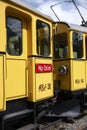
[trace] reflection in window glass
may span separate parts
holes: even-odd
[[[36,24],[37,34],[37,53],[40,55],[44,56],[48,56],[50,53],[50,30],[49,25],[41,21],[37,20]]]
[[[65,32],[61,33],[59,33],[55,35],[54,34],[53,41],[54,53],[54,57],[55,59],[60,58],[67,58],[68,56],[68,47],[67,42],[68,44],[67,39],[67,33]]]
[[[22,24],[20,20],[13,17],[8,16],[7,19],[7,50],[8,54],[18,56],[22,54]]]
[[[83,56],[83,43],[82,36],[82,32],[73,32],[73,57],[76,58],[82,58]]]

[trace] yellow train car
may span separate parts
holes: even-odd
[[[16,129],[26,124],[34,123],[36,118],[43,108],[43,104],[46,104],[46,103],[53,95],[53,60],[52,43],[52,19],[29,7],[23,3],[19,1],[11,0],[0,0],[0,18],[1,16],[0,25],[0,44],[1,42],[0,49],[0,130],[11,130]],[[34,124],[33,127],[35,127]]]
[[[66,116],[71,114],[72,116],[76,114],[76,109],[80,112],[81,108],[82,110],[82,105],[84,109],[87,104],[87,27],[71,24],[70,24],[63,22],[55,22],[53,25],[53,41],[54,59],[54,84],[55,90],[57,94],[57,98],[59,102],[62,102],[60,106],[63,107],[65,104],[67,108],[64,108],[61,113],[65,113],[63,112],[68,111],[71,109],[70,113],[67,114],[66,112],[65,116]],[[68,104],[68,108],[67,106]]]
[[[87,27],[61,22],[53,22],[53,20],[47,16],[30,7],[26,5],[22,2],[18,0],[17,1],[13,0],[0,0],[0,14],[1,18],[0,23],[0,28],[1,32],[0,39],[1,44],[0,49],[0,84],[1,82],[0,89],[0,130],[21,130],[25,129],[31,130],[40,128],[40,123],[44,122],[44,119],[46,124],[47,117],[61,116],[66,117],[66,116],[71,117],[75,117],[79,115],[81,110],[85,109],[87,105]],[[45,115],[45,117],[41,122],[40,118]]]

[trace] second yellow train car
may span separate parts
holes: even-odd
[[[87,104],[87,27],[77,25],[73,24],[69,24],[64,22],[55,22],[53,25],[53,35],[54,33],[53,40],[54,59],[54,85],[57,96],[58,103],[59,101],[60,103],[56,105],[59,105],[59,111],[56,113],[60,114],[64,113],[63,116],[75,116],[79,114],[80,110],[85,108]],[[65,105],[64,109],[63,107]],[[63,108],[62,111],[61,108]],[[68,111],[68,115],[67,113]]]

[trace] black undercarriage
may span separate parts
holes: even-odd
[[[58,91],[57,96],[56,94],[53,98],[46,100],[40,101],[36,103],[31,102],[27,101],[26,97],[25,99],[23,99],[15,100],[7,102],[6,111],[0,113],[0,130],[16,130],[20,128],[20,127],[24,127],[25,125],[34,124],[39,124],[41,118],[45,117],[45,119],[49,117],[73,117],[71,118],[79,116],[86,108],[87,104],[87,91],[85,88],[85,90],[70,92],[72,91],[66,91],[62,90]],[[35,128],[40,126],[33,125]]]

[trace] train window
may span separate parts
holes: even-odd
[[[18,19],[10,16],[8,16],[7,19],[7,51],[9,55],[11,55],[18,56],[22,54],[22,25],[21,20]]]
[[[82,32],[73,32],[73,57],[76,58],[82,58],[83,56],[83,38],[82,40],[83,36],[82,38]]]
[[[67,34],[68,33],[65,32],[61,33],[54,35],[53,39],[54,53],[54,57],[55,59],[60,58],[67,58],[68,54],[68,47],[67,42],[68,44],[67,39]]]
[[[36,23],[37,35],[37,54],[44,56],[49,56],[50,52],[50,28],[48,24],[43,22],[39,20],[38,19]]]

